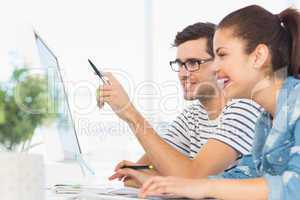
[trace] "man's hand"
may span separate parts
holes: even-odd
[[[122,86],[114,76],[110,73],[104,73],[104,76],[108,79],[110,84],[101,85],[98,90],[97,93],[97,103],[99,108],[101,109],[104,105],[104,103],[108,103],[115,113],[122,119],[126,121],[129,117],[132,112],[136,112],[136,111],[133,105],[130,101],[128,96],[126,92]]]
[[[137,187],[141,187],[143,183],[151,177],[159,174],[156,171],[152,170],[135,170],[128,168],[121,168],[125,165],[132,166],[144,165],[143,164],[139,164],[128,161],[122,161],[116,166],[115,170],[115,174],[113,174],[110,178],[109,176],[109,180],[112,180],[117,179],[124,182],[125,186]]]

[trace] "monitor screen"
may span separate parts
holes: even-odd
[[[55,112],[59,115],[55,123],[55,130],[59,135],[64,153],[64,160],[71,160],[76,159],[77,155],[81,154],[81,150],[72,115],[65,85],[64,84],[61,69],[59,65],[58,60],[54,53],[50,49],[40,37],[39,35],[35,33],[35,39],[37,47],[41,65],[45,70],[48,77],[49,96],[53,101],[52,105],[49,105],[49,112]]]

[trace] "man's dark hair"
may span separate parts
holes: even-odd
[[[201,22],[188,26],[185,28],[180,32],[178,32],[175,38],[173,46],[176,47],[177,47],[185,42],[192,40],[196,40],[202,38],[206,38],[207,40],[207,53],[213,56],[213,38],[216,27],[216,25],[212,23],[204,23]]]

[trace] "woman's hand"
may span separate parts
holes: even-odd
[[[148,196],[174,195],[177,196],[192,198],[194,199],[205,198],[209,188],[208,184],[210,180],[204,179],[187,179],[175,177],[165,177],[157,176],[149,179],[144,183],[139,193],[139,197],[141,198],[145,198]]]
[[[136,111],[133,105],[130,101],[128,96],[126,92],[122,86],[114,76],[110,73],[103,73],[105,77],[109,80],[109,84],[101,85],[98,90],[97,93],[97,103],[99,108],[101,109],[104,105],[104,103],[108,103],[114,112],[122,119],[126,121],[130,118],[131,114],[135,113]]]

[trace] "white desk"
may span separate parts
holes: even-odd
[[[118,188],[123,185],[121,182],[113,181],[115,182],[108,181],[108,175],[112,174],[111,166],[107,167],[102,165],[101,168],[102,172],[100,176],[90,176],[84,177],[81,170],[79,166],[76,162],[53,162],[51,163],[46,163],[45,168],[46,166],[46,188],[50,188],[57,184],[66,184],[71,183],[76,184],[102,186],[106,188],[110,187],[114,187]],[[51,190],[46,190],[46,200],[70,200],[75,197],[79,195],[66,195],[56,194]],[[138,198],[127,198],[123,196],[115,196],[101,195],[97,195],[97,197],[92,197],[80,198],[83,200],[94,200],[107,199],[118,200],[123,199],[123,200],[127,199],[132,200]]]
[[[80,167],[75,163],[53,163],[50,165],[46,165],[46,169],[47,187],[51,187],[56,184],[61,184],[72,181],[70,182],[86,185],[99,185],[107,187],[116,186],[116,188],[124,185],[120,182],[114,182],[108,181],[107,177],[112,173],[111,167],[107,167],[102,165],[101,169],[103,169],[101,176],[91,177],[85,177],[82,175]],[[59,195],[50,190],[46,190],[46,200],[133,200],[139,198],[130,198],[120,195],[121,196],[98,195],[92,197],[87,195],[85,198],[81,198],[77,199],[71,197],[76,197],[76,195]],[[159,198],[152,198],[157,200],[161,198]]]
[[[137,199],[131,198],[127,198],[120,196],[121,197],[115,196],[111,196],[99,195],[96,197],[89,197],[89,196],[77,198],[78,197],[71,198],[73,197],[52,197],[45,200],[139,200]]]

